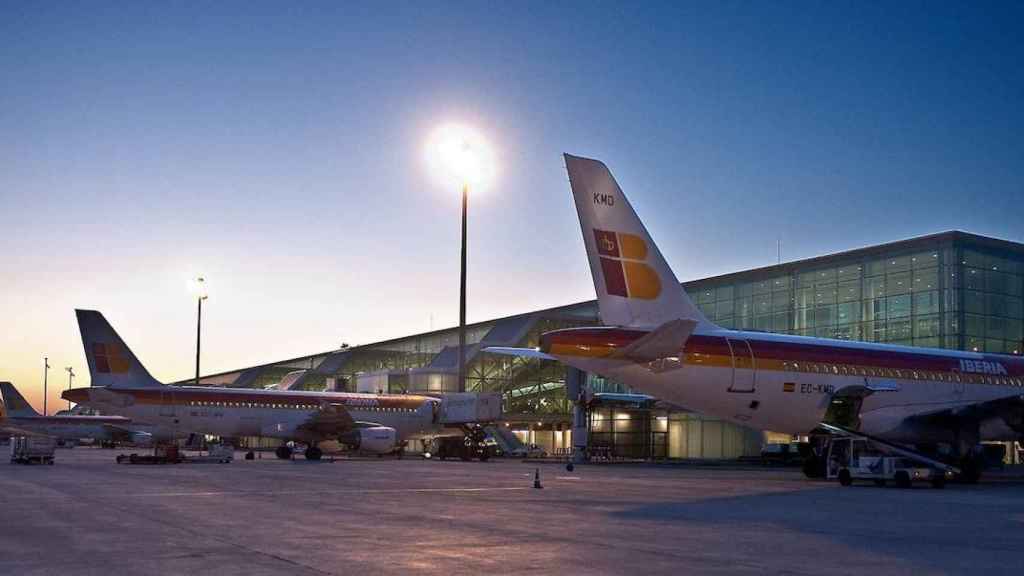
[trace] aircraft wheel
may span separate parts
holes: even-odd
[[[838,477],[839,481],[842,486],[850,486],[852,483],[852,477],[848,469],[843,469],[839,472]]]
[[[288,446],[282,445],[275,450],[275,454],[277,458],[286,460],[291,458],[292,450]]]
[[[901,471],[896,474],[895,479],[896,485],[900,488],[911,488],[911,480],[909,474],[905,471]]]
[[[481,452],[479,456],[479,460],[482,462],[486,462],[490,457],[490,452],[489,448],[485,447]]]
[[[306,449],[305,455],[306,459],[316,461],[322,459],[322,450],[314,446],[312,446]]]

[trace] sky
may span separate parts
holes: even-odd
[[[1024,190],[1024,3],[600,2],[222,2],[0,3],[0,319],[0,379],[12,381],[41,407],[44,356],[50,358],[50,412],[58,408],[70,365],[76,370],[75,386],[89,383],[73,310],[101,309],[157,379],[180,380],[194,373],[195,302],[187,288],[190,277],[205,276],[211,293],[203,309],[203,373],[212,373],[455,325],[458,313],[459,190],[440,183],[427,168],[425,145],[435,127],[452,122],[473,126],[491,142],[499,170],[488,187],[471,192],[469,207],[468,319],[472,322],[590,299],[594,294],[561,156],[564,151],[605,160],[682,281],[775,263],[778,238],[786,261],[956,228],[1023,242]]]

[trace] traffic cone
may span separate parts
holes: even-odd
[[[535,474],[533,486],[534,489],[542,489],[543,487],[540,481],[539,468],[535,468]]]

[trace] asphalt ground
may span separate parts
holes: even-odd
[[[1024,483],[1003,480],[973,486],[951,485],[944,490],[880,488],[871,485],[848,487],[804,479],[797,470],[601,465],[579,466],[571,474],[559,465],[539,465],[543,489],[532,488],[535,465],[514,461],[478,462],[369,459],[322,462],[264,460],[165,466],[115,465],[114,451],[82,448],[58,451],[55,466],[0,465],[0,574],[187,574],[191,575],[346,574],[839,574],[1019,573],[1024,563]]]

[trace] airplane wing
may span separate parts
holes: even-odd
[[[482,351],[498,354],[547,360],[553,360],[557,361],[557,358],[541,351],[535,348],[496,347],[486,347]]]
[[[137,441],[141,435],[151,439],[152,435],[151,433],[138,430],[134,430],[130,428],[113,424],[103,424],[102,426],[110,435],[112,439],[123,441]]]
[[[954,425],[966,421],[981,421],[996,418],[1002,418],[1010,428],[1024,434],[1024,395],[1017,394],[996,399],[977,403],[945,408],[930,412],[913,415],[907,418],[908,422],[946,426]]]
[[[313,415],[298,427],[299,430],[307,431],[322,437],[334,437],[352,429],[382,426],[381,424],[370,422],[358,421],[354,419],[344,405],[339,403],[324,403],[321,410]]]

